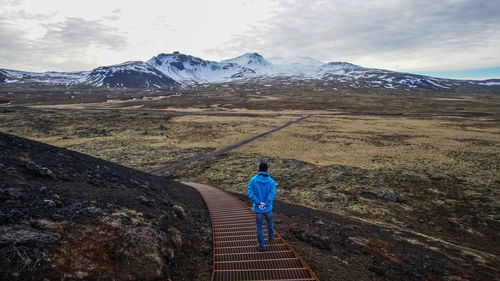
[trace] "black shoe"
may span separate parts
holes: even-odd
[[[262,247],[257,246],[258,251],[261,252],[265,251],[265,249],[266,248]]]
[[[274,240],[274,238],[272,238],[267,241],[271,244]]]

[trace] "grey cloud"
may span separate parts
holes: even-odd
[[[30,43],[23,40],[23,35],[26,33],[20,30],[16,30],[12,25],[7,23],[0,18],[0,62],[7,62],[10,60],[14,59],[19,52],[23,53],[23,49],[25,49]]]
[[[118,51],[125,49],[127,46],[127,39],[115,29],[108,27],[98,20],[90,21],[79,18],[67,18],[61,22],[43,25],[47,30],[46,34],[42,37],[38,39],[29,39],[25,38],[25,32],[9,22],[7,17],[0,18],[0,68],[15,68],[23,70],[39,71],[54,70],[68,71],[69,70],[83,70],[82,67],[93,67],[92,63],[93,57],[87,53],[88,48],[92,47],[105,48]],[[37,67],[48,67],[44,69],[33,68],[33,61]]]
[[[276,11],[274,17],[264,25],[260,24],[252,27],[243,34],[236,35],[218,49],[206,50],[219,56],[226,48],[233,50],[244,51],[262,50],[273,55],[309,55],[324,60],[348,58],[353,59],[368,55],[385,59],[398,58],[415,58],[426,55],[441,60],[443,54],[448,52],[460,54],[487,47],[497,49],[500,53],[500,1],[479,0],[407,1],[402,0],[384,1],[351,1],[347,0],[327,1],[308,1],[293,0],[289,1],[280,1],[280,9]],[[500,65],[500,57],[497,61]]]
[[[64,22],[53,24],[46,24],[47,33],[40,41],[46,44],[51,45],[56,44],[62,47],[77,48],[84,48],[93,45],[100,46],[119,51],[126,46],[126,38],[118,33],[118,31],[105,25],[100,21],[89,21],[79,18],[67,18]]]

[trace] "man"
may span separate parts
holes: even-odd
[[[270,243],[274,238],[274,233],[272,212],[273,202],[276,192],[276,185],[274,180],[270,176],[267,171],[268,167],[267,163],[260,163],[257,175],[251,178],[248,183],[248,196],[253,204],[253,212],[255,213],[257,233],[258,243],[258,251],[265,251],[265,246],[263,232],[263,217],[265,217],[268,231],[268,238]]]

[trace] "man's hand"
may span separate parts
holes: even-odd
[[[260,202],[260,204],[258,206],[260,210],[264,210],[266,208],[266,204],[264,202]]]

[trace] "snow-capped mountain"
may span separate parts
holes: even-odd
[[[367,68],[357,65],[345,62],[330,62],[321,66],[319,70],[313,77],[327,81],[338,81],[341,88],[376,88],[395,89],[410,90],[416,88],[435,90],[449,90],[456,86],[460,86],[466,83],[476,83],[469,81],[437,78],[407,73],[396,72],[382,69]]]
[[[237,78],[242,78],[254,75],[255,71],[251,69],[235,63],[217,62],[204,60],[200,58],[188,55],[182,54],[175,52],[171,54],[160,54],[147,61],[147,63],[167,75],[178,81],[186,83],[194,82],[199,83],[206,83],[224,81]]]
[[[113,88],[118,87],[132,88],[165,87],[178,86],[179,83],[148,64],[140,61],[133,61],[115,65],[99,67],[91,71],[73,72],[48,72],[40,73],[11,70],[0,70],[0,83],[10,84],[15,83],[42,85],[65,86],[78,86],[109,87]]]
[[[352,73],[357,71],[359,73],[368,71],[371,69],[365,68],[360,66],[345,62],[332,62],[321,65],[317,74],[317,75],[326,74],[339,74],[339,75]]]
[[[132,61],[116,65],[101,67],[95,69],[85,76],[84,83],[97,86],[134,88],[153,87],[164,87],[177,86],[180,84],[155,68],[148,64],[140,61]]]
[[[255,53],[246,53],[242,55],[234,58],[221,61],[221,63],[233,63],[241,66],[250,68],[254,69],[258,69],[270,66],[271,64],[260,55],[261,54]]]
[[[163,53],[153,57],[146,62],[136,61],[109,66],[99,67],[91,71],[71,72],[51,72],[37,73],[0,69],[0,84],[6,85],[14,84],[78,86],[138,88],[167,87],[205,83],[243,82],[256,80],[273,82],[277,79],[287,79],[291,81],[322,81],[323,85],[332,87],[332,89],[345,88],[374,88],[407,90],[418,89],[425,89],[445,91],[452,91],[460,87],[470,89],[483,89],[500,87],[499,80],[479,81],[444,79],[380,69],[368,68],[346,62],[334,62],[324,63],[309,57],[286,58],[276,57],[266,59],[257,53],[247,53],[237,57],[218,62],[206,60],[177,52],[169,54]]]

